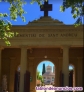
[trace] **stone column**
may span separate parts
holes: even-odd
[[[2,81],[1,78],[1,66],[2,68],[1,63],[1,53],[3,48],[1,46],[0,49],[0,88],[1,86]]]
[[[64,87],[67,86],[69,86],[69,46],[63,46],[63,60],[62,71],[64,75]]]
[[[16,65],[18,63],[15,63],[16,59],[15,57],[10,57],[10,71],[9,84],[9,92],[14,92],[14,79],[15,75]]]
[[[36,76],[37,66],[36,67],[37,63],[36,61],[35,63],[36,59],[33,64],[33,77],[34,75],[33,80],[33,92],[36,92],[35,88],[36,86],[36,78],[37,80]]]
[[[81,57],[77,57],[77,85],[78,87],[82,87],[83,85],[83,67],[82,66],[83,62]]]
[[[20,81],[19,92],[24,92],[24,74],[26,73],[27,67],[27,47],[23,46],[21,46],[21,56],[20,69]]]
[[[62,70],[62,57],[58,57],[59,67],[59,75],[58,79],[59,83],[59,88],[61,86],[60,83],[60,76],[61,78],[60,74]]]
[[[58,58],[56,59],[57,61],[55,64],[55,86],[58,87],[59,87],[59,63]]]
[[[33,92],[33,87],[35,90],[34,83],[33,81],[35,80],[33,80],[35,76],[33,71],[34,69],[33,70],[34,66],[34,57],[29,58],[31,57],[29,57],[28,62],[29,60],[28,66],[28,70],[30,73],[31,78],[32,76],[32,81],[30,83],[30,92]]]

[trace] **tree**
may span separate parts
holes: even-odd
[[[37,79],[39,79],[40,73],[41,72],[37,71]]]
[[[45,72],[45,64],[43,64],[42,76]]]
[[[74,19],[77,18],[77,20],[74,25],[77,27],[78,26],[82,24],[83,24],[84,16],[84,0],[63,0],[63,4],[60,8],[63,13],[67,8],[71,7],[72,11],[71,9],[71,13]]]
[[[8,39],[13,37],[18,34],[17,32],[15,33],[10,30],[10,29],[12,26],[12,24],[7,20],[2,19],[5,17],[9,17],[13,20],[16,20],[19,15],[21,17],[24,22],[25,20],[25,19],[23,15],[23,14],[27,13],[23,10],[22,6],[27,3],[23,1],[25,0],[0,0],[2,3],[2,1],[7,2],[10,4],[10,9],[9,7],[10,14],[4,13],[5,14],[1,13],[0,14],[0,39],[3,39],[7,45],[11,45]],[[75,26],[81,25],[82,23],[82,19],[84,16],[84,0],[63,0],[63,4],[60,8],[60,9],[63,13],[67,8],[71,7],[72,9],[71,14],[72,12],[73,18],[78,18],[75,24]],[[44,1],[48,1],[46,0],[31,0],[31,4],[33,4],[35,2],[39,3],[37,4],[41,6]]]
[[[10,3],[10,9],[9,7],[10,14],[4,13],[5,14],[1,13],[0,14],[0,39],[3,39],[7,45],[11,45],[8,39],[14,37],[14,33],[15,35],[19,34],[17,32],[15,33],[11,31],[10,30],[10,29],[12,25],[10,22],[10,21],[2,19],[5,17],[9,17],[13,20],[15,21],[17,18],[17,16],[20,16],[24,22],[25,20],[25,19],[23,15],[23,14],[27,13],[23,10],[22,6],[27,3],[24,2],[24,0],[0,0],[1,1],[7,2]]]
[[[42,74],[41,76],[39,71],[37,71],[37,80],[40,80],[43,84],[43,79]]]

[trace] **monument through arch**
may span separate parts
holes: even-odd
[[[43,85],[41,86],[48,85],[55,85],[56,81],[56,80],[55,76],[56,78],[55,65],[53,64],[54,63],[48,60],[44,60],[38,64],[36,72],[36,86],[38,86]],[[42,78],[42,80],[40,80],[39,76],[43,77]],[[40,73],[40,74],[39,75],[39,73]]]
[[[4,75],[6,75],[8,79],[7,78],[8,82],[7,86],[8,92],[14,92],[14,81],[15,71],[19,64],[20,64],[21,69],[20,74],[20,79],[19,92],[24,92],[24,84],[25,86],[24,76],[27,70],[28,72],[29,70],[32,80],[30,83],[30,92],[36,92],[35,88],[36,84],[36,72],[37,66],[39,61],[45,60],[45,53],[47,57],[46,58],[54,63],[55,63],[56,67],[55,69],[56,73],[56,82],[55,86],[59,86],[57,87],[64,86],[69,86],[69,64],[73,64],[75,68],[75,86],[78,87],[78,86],[82,87],[83,85],[83,27],[82,25],[76,28],[72,25],[66,25],[58,20],[55,20],[45,14],[47,16],[40,17],[40,19],[29,22],[28,25],[22,26],[13,26],[11,30],[12,31],[20,33],[12,39],[9,39],[11,43],[11,47],[7,47],[3,40],[0,40],[0,87],[1,89],[2,77]],[[46,54],[45,51],[45,47],[46,49]],[[61,83],[60,81],[61,79]]]

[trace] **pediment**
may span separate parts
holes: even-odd
[[[58,20],[55,20],[49,16],[47,17],[40,17],[40,19],[32,21],[33,22],[29,22],[27,26],[51,26],[62,25],[66,25],[64,23]]]

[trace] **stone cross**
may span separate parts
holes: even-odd
[[[47,3],[45,0],[44,5],[40,6],[40,10],[43,11],[44,11],[44,17],[48,16],[48,11],[52,11],[52,4],[48,4],[48,0]]]

